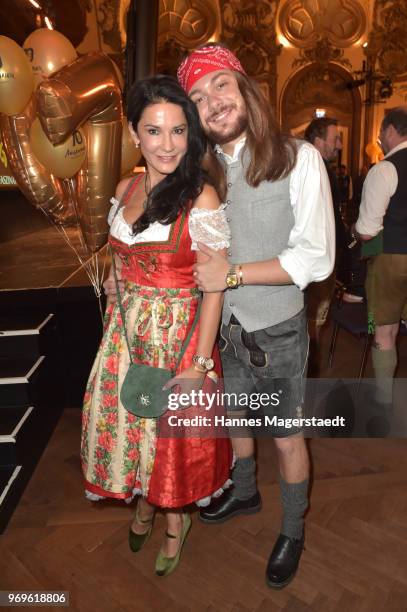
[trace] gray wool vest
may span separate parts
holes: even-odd
[[[246,183],[245,176],[248,154],[244,150],[240,152],[239,160],[227,165],[220,156],[225,167],[228,188],[226,214],[231,233],[231,242],[228,254],[230,263],[240,264],[276,258],[287,246],[290,232],[294,225],[295,220],[290,200],[290,176],[274,182],[264,181],[255,189]],[[251,332],[277,324],[294,316],[304,307],[303,292],[296,285],[244,285],[235,289],[227,289],[225,293],[222,322],[227,325],[233,313],[246,331]]]

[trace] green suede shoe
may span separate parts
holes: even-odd
[[[155,571],[157,575],[162,576],[166,576],[173,572],[176,568],[179,562],[182,549],[184,542],[189,531],[191,526],[191,518],[186,512],[183,516],[183,524],[180,543],[177,554],[173,557],[167,557],[163,554],[162,550],[160,550],[156,560]],[[178,537],[166,532],[166,536],[172,538]]]
[[[141,525],[145,524],[150,525],[146,532],[142,534],[137,534],[129,527],[129,545],[130,549],[134,552],[138,552],[144,545],[148,540],[151,534],[155,515],[153,515],[151,519],[140,519],[138,513],[138,506],[137,508],[135,518],[137,523]]]

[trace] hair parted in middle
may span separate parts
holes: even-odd
[[[184,113],[188,125],[187,144],[187,150],[175,171],[168,175],[153,188],[148,197],[146,210],[132,227],[135,234],[140,233],[152,223],[156,221],[166,224],[172,223],[177,217],[181,209],[186,211],[191,204],[201,193],[206,182],[213,185],[222,200],[225,192],[225,180],[221,166],[210,148],[201,126],[198,113],[195,105],[187,96],[174,77],[166,75],[158,75],[134,83],[129,91],[127,113],[128,119],[135,131],[145,109],[149,106],[159,103],[170,103],[180,106]]]
[[[245,103],[247,116],[246,140],[245,147],[249,154],[250,159],[246,174],[246,180],[250,186],[256,187],[263,181],[274,181],[286,177],[296,165],[297,147],[295,140],[288,135],[282,132],[274,116],[270,102],[266,98],[257,82],[246,74],[233,70],[233,74],[236,78],[239,89]],[[222,47],[229,49],[226,45],[218,42],[201,44],[198,49],[206,47]]]

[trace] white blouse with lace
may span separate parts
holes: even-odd
[[[192,242],[191,250],[198,250],[197,242],[202,242],[214,250],[218,250],[229,247],[230,241],[230,232],[226,217],[225,209],[226,205],[222,204],[219,208],[215,210],[199,208],[194,208],[190,211],[189,218],[189,232]],[[135,235],[133,234],[131,225],[126,222],[123,215],[124,206],[118,209],[120,202],[115,198],[111,198],[112,205],[108,217],[108,222],[110,226],[110,232],[113,237],[129,245],[131,245],[141,242],[147,242],[164,241],[168,240],[171,226],[162,224],[157,221],[151,224],[143,231]]]

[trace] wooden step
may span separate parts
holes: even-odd
[[[56,324],[54,314],[50,313],[46,314],[33,311],[23,315],[11,315],[8,317],[0,316],[0,357],[38,357],[42,354],[48,354],[49,341],[49,337],[53,332]]]
[[[3,532],[14,509],[17,504],[24,489],[23,474],[22,465],[16,465],[14,466],[0,466],[0,533]]]
[[[41,365],[46,357],[41,356],[37,358],[15,358],[9,359],[4,357],[0,358],[0,415],[2,406],[13,405],[27,405],[31,404],[32,393],[32,387],[39,375],[41,370]]]
[[[2,406],[0,413],[1,417],[0,422],[0,465],[4,466],[9,465],[15,465],[18,463],[22,463],[27,454],[31,454],[32,442],[32,427],[31,423],[33,416],[34,406]]]

